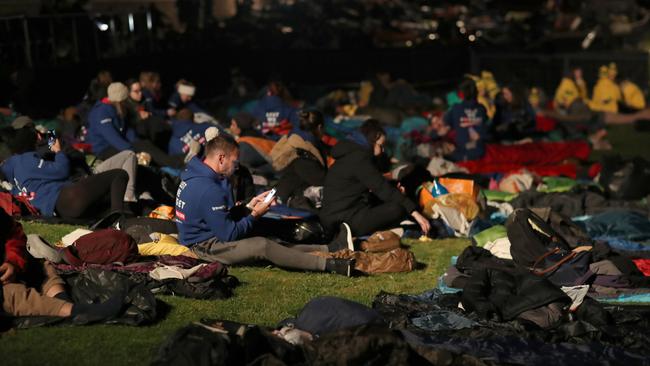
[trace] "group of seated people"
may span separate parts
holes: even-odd
[[[208,262],[217,261],[230,265],[265,260],[284,268],[350,275],[354,263],[346,259],[327,259],[307,253],[312,251],[331,252],[354,248],[353,238],[396,227],[408,219],[426,235],[432,226],[414,202],[414,189],[401,184],[387,174],[395,161],[385,152],[389,136],[385,124],[374,118],[364,118],[364,122],[337,141],[326,133],[326,120],[331,117],[314,108],[298,108],[281,82],[271,80],[251,109],[233,114],[227,123],[219,123],[193,101],[196,89],[192,83],[180,79],[167,105],[162,102],[160,75],[144,71],[138,80],[130,79],[125,83],[113,82],[110,75],[100,75],[92,84],[80,113],[81,124],[55,131],[43,131],[27,116],[19,116],[1,133],[11,153],[1,165],[2,179],[10,184],[13,195],[26,197],[42,216],[65,219],[100,218],[107,214],[136,215],[147,213],[142,204],[145,200],[174,206],[179,242],[191,249],[187,254]],[[499,101],[493,114],[486,99],[490,93],[475,78],[463,79],[455,93],[457,99],[445,113],[427,113],[425,131],[431,143],[442,147],[439,151],[445,158],[458,163],[479,161],[492,151],[486,147],[500,133],[516,139],[531,132],[525,128],[498,128],[520,118],[522,108],[534,118],[534,112],[527,99],[515,98],[508,87],[493,95]],[[3,309],[9,313],[72,316],[76,314],[107,315],[115,308],[110,301],[94,307],[70,304],[51,268],[45,268],[49,281],[40,294],[27,287],[10,286],[24,267],[24,237],[19,224],[3,213],[3,261],[0,272],[4,296]],[[276,204],[308,210],[316,214],[331,240],[328,244],[288,245],[268,239],[255,230],[256,223]],[[269,189],[268,180],[274,181],[273,194]],[[18,298],[27,305],[12,304]],[[366,103],[372,105],[372,91]],[[43,313],[43,307],[56,310]],[[89,156],[96,160],[88,165]]]

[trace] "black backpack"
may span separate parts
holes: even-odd
[[[590,278],[589,266],[592,262],[592,255],[590,251],[577,253],[572,251],[566,241],[559,235],[541,218],[529,209],[516,209],[506,222],[507,235],[511,245],[510,251],[514,261],[519,266],[530,269],[532,273],[546,278],[556,285],[565,285],[570,286],[583,284]]]

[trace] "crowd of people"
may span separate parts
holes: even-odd
[[[470,174],[505,174],[524,166],[537,174],[575,177],[584,173],[578,160],[586,160],[591,149],[608,149],[606,125],[650,120],[643,93],[631,80],[617,80],[616,64],[603,66],[590,99],[579,68],[562,79],[553,99],[546,101],[541,90],[517,85],[499,85],[490,72],[466,76],[442,104],[383,71],[361,85],[359,91],[333,91],[310,106],[294,99],[283,83],[273,77],[256,97],[230,104],[226,117],[218,119],[194,100],[196,85],[186,80],[178,80],[169,99],[163,98],[160,74],[150,71],[140,73],[139,78],[117,83],[107,71],[99,72],[80,105],[64,109],[56,125],[48,129],[26,116],[17,116],[6,109],[2,131],[2,190],[31,204],[44,220],[98,220],[108,216],[144,216],[160,205],[173,206],[179,242],[190,249],[186,255],[208,262],[218,261],[228,265],[265,260],[284,268],[351,275],[354,263],[350,260],[312,256],[309,251],[332,252],[355,248],[353,238],[409,224],[426,236],[431,230],[430,218],[423,215],[417,201],[417,187],[437,176],[424,167],[435,157]],[[19,282],[26,274],[25,239],[20,224],[2,211],[2,242],[0,276],[3,286],[3,311],[16,315],[38,315],[106,317],[116,311],[111,300],[92,306],[70,303],[55,272],[45,265],[46,282],[39,293]],[[275,206],[310,213],[321,222],[326,240],[319,243],[294,245],[271,240],[277,232],[259,230],[259,220]],[[560,132],[562,143],[548,131]],[[544,122],[555,124],[555,129],[543,128]]]

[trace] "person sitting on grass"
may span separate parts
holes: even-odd
[[[101,321],[112,317],[118,314],[122,307],[122,299],[116,295],[111,297],[103,303],[95,304],[73,303],[64,290],[65,283],[56,273],[55,269],[49,262],[45,261],[42,266],[27,266],[26,239],[21,224],[13,220],[4,210],[0,209],[0,285],[1,289],[0,296],[0,315],[6,314],[13,317],[24,316],[36,316],[73,317],[85,322]],[[37,279],[39,290],[24,283],[27,279]]]
[[[257,219],[267,212],[274,200],[265,200],[268,191],[255,197],[245,206],[235,204],[228,178],[233,174],[238,164],[239,148],[237,142],[229,136],[217,136],[206,144],[204,160],[193,157],[181,175],[182,181],[177,192],[175,210],[180,243],[189,247],[196,258],[208,261],[217,261],[230,265],[265,260],[285,268],[303,270],[332,272],[349,276],[352,268],[352,261],[337,259],[326,259],[307,253],[312,251],[332,252],[344,249],[353,249],[351,233],[345,229],[328,245],[298,245],[287,247],[263,237],[248,237]]]

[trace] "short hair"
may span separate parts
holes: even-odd
[[[360,131],[364,136],[370,145],[375,144],[378,139],[383,135],[387,135],[385,131],[378,120],[374,119],[369,119],[364,122],[360,128]]]
[[[303,110],[298,113],[299,119],[299,128],[304,131],[314,132],[317,131],[320,126],[324,125],[324,118],[322,113],[317,110],[313,109],[311,110]]]
[[[470,78],[465,78],[461,83],[459,88],[460,90],[463,95],[463,99],[466,100],[470,101],[472,100],[476,100],[478,96],[478,90],[476,84],[476,82]]]
[[[219,153],[229,154],[238,149],[239,145],[232,137],[224,135],[219,135],[207,142],[205,149],[205,153],[206,157]]]
[[[194,113],[188,108],[184,108],[179,111],[178,111],[176,115],[176,119],[181,120],[188,120],[192,121],[194,118]]]
[[[132,86],[136,83],[140,83],[140,81],[134,78],[128,78],[124,83],[125,86],[127,86],[129,92],[131,92]]]

